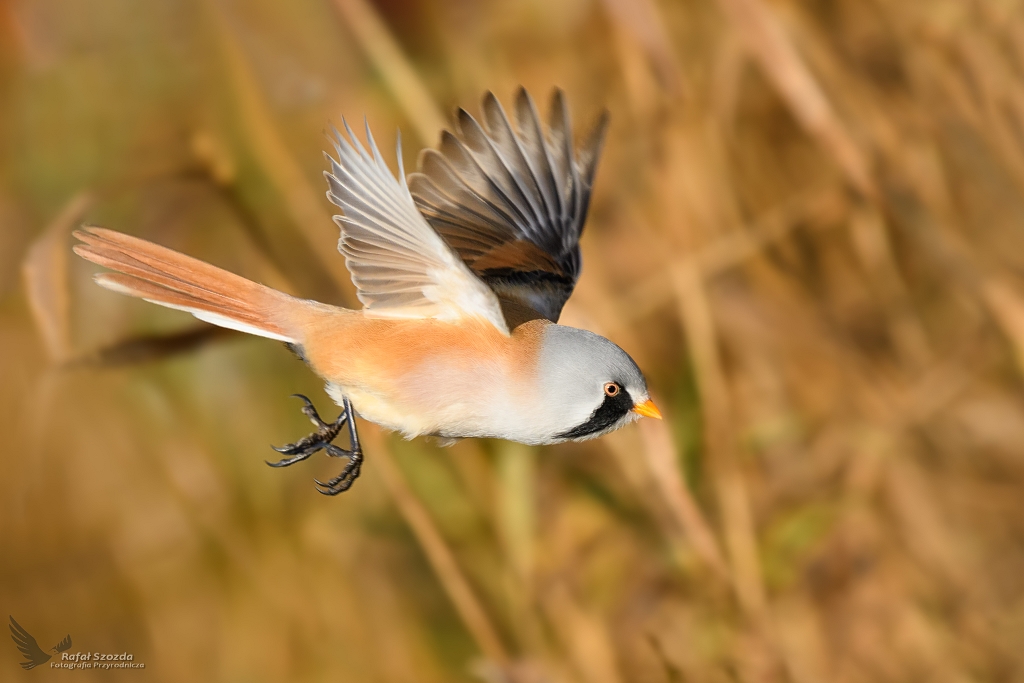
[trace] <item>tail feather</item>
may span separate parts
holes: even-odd
[[[118,272],[97,274],[95,282],[109,289],[168,307],[186,311],[200,319],[213,324],[283,341],[297,343],[296,332],[288,322],[288,311],[301,301],[283,293],[180,253],[144,240],[101,228],[89,227],[74,233],[83,244],[74,246],[74,252],[83,258]]]
[[[166,263],[155,267],[120,250],[99,244],[91,244],[77,248],[77,253],[102,266],[113,269],[137,279],[144,280],[160,287],[205,301],[212,305],[229,308],[234,307],[244,310],[250,310],[249,302],[232,297],[191,282],[170,275],[165,271],[158,270],[159,267],[167,268]],[[101,279],[105,279],[101,274]]]

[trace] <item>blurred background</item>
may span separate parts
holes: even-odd
[[[75,651],[132,653],[144,672],[22,671],[14,644],[0,645],[1,679],[426,682],[481,680],[494,683],[1024,681],[1024,11],[1019,0],[307,0],[285,3],[268,0],[2,0],[0,21],[0,615],[13,615],[45,648],[71,633]],[[293,441],[311,429],[290,393],[306,393],[330,419],[337,414],[312,374],[279,343],[208,329],[189,316],[111,294],[91,284],[94,266],[72,256],[70,231],[85,221],[145,237],[294,294],[354,305],[321,175],[328,123],[367,118],[393,167],[394,130],[402,128],[406,170],[461,105],[475,114],[487,89],[508,105],[519,83],[528,87],[544,110],[552,87],[566,89],[579,140],[605,106],[613,115],[582,246],[585,271],[563,321],[604,333],[643,366],[663,415],[592,442],[544,448],[471,440],[443,449],[423,439],[407,442],[361,424],[368,459],[356,487],[332,500],[316,494],[311,479],[338,469],[321,457],[285,470],[271,470],[269,445]]]

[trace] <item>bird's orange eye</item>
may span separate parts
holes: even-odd
[[[609,397],[613,397],[617,395],[621,391],[621,387],[617,383],[613,382],[609,382],[604,385],[604,390],[605,394]]]

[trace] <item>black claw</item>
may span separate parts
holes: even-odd
[[[347,467],[341,474],[327,482],[322,482],[318,480],[314,479],[316,485],[330,489],[336,488],[344,482],[353,481],[359,476],[359,467]],[[352,483],[348,483],[349,487]]]
[[[290,456],[275,462],[266,461],[268,465],[275,468],[288,466],[306,459],[321,450],[325,450],[329,457],[348,458],[348,462],[338,476],[324,482],[314,479],[318,492],[324,495],[334,496],[349,489],[360,474],[363,457],[354,420],[354,415],[351,404],[347,398],[343,399],[343,411],[333,423],[325,423],[320,417],[312,403],[306,396],[299,394],[292,395],[303,401],[304,405],[301,410],[317,427],[317,431],[293,443],[281,447],[271,446],[275,451]],[[351,448],[346,450],[336,446],[331,443],[338,435],[346,422],[348,423]]]
[[[334,496],[349,489],[358,477],[360,472],[360,467],[357,466],[350,472],[339,478],[333,479],[329,482],[322,482],[316,481],[318,492],[324,495]]]
[[[285,458],[278,461],[270,462],[272,461],[265,461],[267,465],[277,468],[288,466],[306,459],[315,453],[318,449],[314,449],[307,452],[300,453],[289,458]]]
[[[332,489],[330,490],[319,487],[316,487],[316,490],[323,495],[329,496],[333,496],[337,495],[343,491],[343,489]]]
[[[359,471],[361,468],[361,458],[357,459],[353,458],[346,466],[339,475],[327,482],[322,482],[318,480],[314,479],[316,484],[327,488],[335,488],[342,482],[350,478],[353,480],[359,476]]]

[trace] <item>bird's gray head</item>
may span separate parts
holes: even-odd
[[[554,426],[551,442],[589,439],[615,430],[644,415],[660,417],[650,400],[645,378],[632,358],[612,341],[588,331],[559,325],[550,325],[545,328],[541,348],[539,368],[544,386],[544,401],[551,415],[558,415]]]

